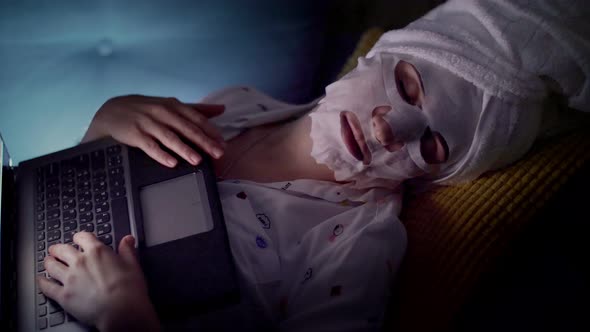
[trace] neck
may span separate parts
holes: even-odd
[[[272,137],[264,141],[266,151],[270,151],[269,156],[273,156],[273,164],[279,169],[284,171],[283,175],[292,179],[314,179],[335,182],[333,171],[323,164],[318,164],[311,155],[312,145],[312,140],[310,136],[311,124],[311,119],[307,114],[295,120],[287,123],[275,133],[277,137]]]

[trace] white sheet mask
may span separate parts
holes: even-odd
[[[326,96],[321,100],[318,108],[310,114],[312,124],[310,133],[313,143],[311,155],[318,163],[324,164],[334,171],[336,181],[355,181],[354,188],[365,188],[374,186],[395,187],[404,180],[427,174],[447,172],[464,156],[472,142],[480,111],[483,93],[473,85],[445,70],[422,60],[390,54],[379,54],[370,59],[360,58],[358,66],[343,78],[326,87]],[[414,65],[421,78],[424,90],[424,97],[421,107],[411,105],[402,99],[396,85],[395,68],[400,60],[404,60]],[[366,165],[350,154],[341,136],[340,115],[346,111],[353,113],[359,122],[372,159]],[[441,134],[449,147],[449,157],[444,164],[428,164],[424,159],[421,152],[420,141],[427,127]],[[383,115],[397,141],[402,140],[404,144],[402,148],[396,151],[390,152],[376,139],[372,119],[373,110],[380,106],[386,106],[392,109]]]

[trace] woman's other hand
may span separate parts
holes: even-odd
[[[161,148],[158,143],[160,143],[192,164],[196,165],[203,159],[196,151],[183,142],[182,137],[191,142],[207,153],[217,159],[221,157],[224,151],[225,143],[220,131],[207,119],[221,114],[224,110],[224,105],[202,104],[185,104],[174,98],[164,98],[135,95],[129,95],[112,98],[103,104],[94,117],[81,143],[94,140],[106,136],[110,136],[122,143],[142,149],[152,158],[164,165],[173,168],[177,162],[175,158]]]
[[[64,285],[43,277],[38,277],[37,281],[40,289],[45,295],[56,301],[68,312],[82,322],[95,326],[101,331],[130,331],[135,330],[150,331],[159,330],[159,323],[154,309],[149,299],[145,280],[135,253],[134,238],[129,235],[123,238],[119,245],[119,255],[99,241],[92,233],[84,232],[75,233],[73,240],[84,251],[78,251],[70,244],[56,244],[49,248],[50,255],[45,258],[44,264],[48,275]]]

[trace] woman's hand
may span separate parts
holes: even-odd
[[[164,98],[135,95],[129,95],[112,98],[103,104],[94,117],[83,139],[82,143],[103,137],[110,136],[122,143],[142,149],[152,158],[164,165],[171,167],[176,166],[177,160],[158,146],[159,142],[195,166],[202,159],[199,154],[181,140],[181,136],[217,159],[222,156],[225,146],[223,138],[218,129],[207,120],[224,112],[224,105],[202,104],[185,104],[174,98]]]
[[[63,284],[63,286],[54,281],[43,277],[38,277],[37,281],[40,289],[46,296],[55,300],[68,312],[82,322],[96,327],[101,331],[130,331],[135,330],[150,331],[159,330],[159,324],[157,316],[148,296],[146,283],[135,253],[133,236],[125,236],[119,244],[119,255],[99,241],[92,233],[84,232],[75,233],[73,240],[84,251],[78,251],[70,244],[56,244],[49,248],[50,255],[45,258],[44,264],[49,276]]]

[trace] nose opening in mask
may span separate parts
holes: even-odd
[[[391,127],[388,123],[384,118],[384,115],[391,111],[391,106],[384,106],[376,106],[372,113],[372,118],[373,136],[386,150],[390,152],[394,152],[400,149],[404,146],[405,142],[401,139],[393,132]]]

